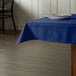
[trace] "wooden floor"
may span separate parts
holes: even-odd
[[[16,51],[16,43],[18,36],[18,34],[7,32],[5,33],[7,34],[0,34],[0,76],[16,76],[15,73],[15,68],[14,70],[15,66],[14,67],[15,58],[16,56],[14,51]]]
[[[39,42],[34,41],[23,43],[18,46],[17,47],[16,42],[18,38],[18,34],[13,33],[9,32],[6,32],[6,34],[0,34],[0,76],[71,76],[70,59],[70,46],[69,46],[62,44],[58,44],[60,45],[53,43],[54,44],[38,41]]]
[[[16,42],[18,38],[19,33],[18,34],[11,31],[7,31],[5,34],[0,34],[0,49],[4,49],[4,50],[7,50],[8,49],[8,50],[11,48],[13,49],[13,47],[15,47],[16,46]],[[7,47],[5,48],[5,47]],[[4,48],[5,48],[5,49]],[[7,48],[7,49],[6,48]]]

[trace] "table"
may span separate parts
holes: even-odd
[[[76,42],[76,15],[75,14],[70,17],[65,19],[60,20],[58,19],[59,20],[55,19],[51,19],[47,17],[41,18],[37,20],[31,21],[26,23],[22,30],[22,31],[18,40],[17,43],[19,43],[30,40],[39,40],[46,41],[55,42],[66,43],[70,43],[75,44]]]
[[[71,52],[72,66],[72,76],[76,76],[76,44],[75,46],[76,42],[76,14],[73,14],[73,15],[65,19],[58,20],[54,19],[51,19],[47,17],[42,18],[32,21],[26,23],[22,30],[17,42],[17,44],[30,40],[38,40],[47,41],[54,42],[72,44],[71,48]]]
[[[72,44],[71,47],[71,65],[72,63],[71,68],[72,68],[71,72],[71,76],[76,76],[76,44]]]

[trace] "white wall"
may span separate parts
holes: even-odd
[[[48,16],[46,15],[50,16],[52,14],[63,14],[76,13],[76,0],[19,0],[15,0],[14,8],[14,12],[16,25],[18,30],[21,30],[25,23],[28,21],[40,18],[41,17]],[[13,28],[11,21],[10,23],[8,19],[6,22],[6,29],[12,29],[10,28],[14,29]],[[57,5],[57,1],[58,1],[58,5]],[[70,5],[71,3],[71,7]],[[11,23],[11,27],[10,25]],[[58,9],[57,7],[58,6]]]
[[[76,1],[75,0],[71,0],[71,9],[70,6],[70,0],[58,0],[58,12],[57,9],[57,3],[56,5],[57,0],[15,0],[15,9],[14,7],[15,12],[13,13],[15,13],[15,17],[17,28],[21,30],[21,29],[26,22],[30,20],[36,19],[47,15],[50,16],[50,14],[69,14],[71,12],[72,13],[76,13],[76,3],[75,5]]]

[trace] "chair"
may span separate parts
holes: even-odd
[[[0,12],[1,15],[0,15],[2,19],[2,32],[5,33],[5,27],[4,22],[5,18],[10,18],[11,17],[13,25],[15,32],[17,30],[16,27],[14,19],[13,10],[13,8],[14,0],[0,0],[0,4],[2,3],[2,5],[0,5]]]

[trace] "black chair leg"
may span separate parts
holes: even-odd
[[[4,35],[5,31],[4,22],[4,0],[3,0],[2,9],[2,32]]]
[[[12,22],[13,22],[14,30],[17,31],[14,19],[13,12],[11,12]]]
[[[2,32],[4,35],[5,31],[4,22],[4,11],[2,14]]]

